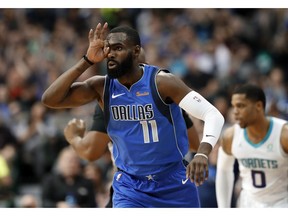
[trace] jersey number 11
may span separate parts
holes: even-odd
[[[150,143],[150,136],[149,129],[151,129],[150,132],[151,130],[153,142],[157,142],[159,141],[158,134],[157,125],[156,120],[150,120],[148,121],[140,121],[140,123],[142,126],[143,133],[144,143]]]

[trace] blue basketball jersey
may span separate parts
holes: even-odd
[[[168,170],[181,161],[188,151],[188,143],[187,132],[181,109],[176,103],[166,104],[161,98],[157,89],[156,82],[156,74],[160,71],[158,67],[150,65],[143,65],[143,74],[141,79],[132,85],[129,89],[123,85],[116,79],[111,79],[106,75],[104,95],[104,109],[105,121],[107,132],[113,143],[113,156],[117,167],[122,170],[132,175],[149,175],[164,172]]]

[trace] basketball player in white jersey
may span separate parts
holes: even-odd
[[[265,95],[262,89],[257,86],[248,84],[238,87],[233,93],[231,101],[236,122],[238,123],[224,131],[221,142],[221,147],[219,148],[216,179],[216,191],[218,207],[230,207],[234,180],[233,168],[234,160],[238,160],[242,188],[237,203],[237,207],[248,208],[257,208],[288,207],[288,126],[287,121],[277,118],[265,115]]]

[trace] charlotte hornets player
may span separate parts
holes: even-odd
[[[240,175],[242,183],[242,190],[238,202],[238,207],[288,207],[288,126],[287,121],[277,118],[265,115],[265,95],[262,89],[257,86],[248,84],[241,86],[235,90],[232,96],[232,103],[236,124],[224,132],[218,155],[216,181],[216,191],[218,207],[230,207],[234,178],[233,169],[234,159],[238,160]]]
[[[220,112],[202,96],[185,85],[181,79],[155,66],[149,65],[138,66],[138,58],[141,48],[140,38],[138,32],[129,27],[122,26],[112,29],[106,37],[108,30],[107,22],[103,26],[99,23],[95,30],[89,30],[89,47],[86,54],[81,60],[55,80],[43,94],[42,101],[46,106],[53,108],[69,108],[83,105],[96,99],[104,111],[105,122],[108,134],[113,144],[113,156],[118,170],[115,174],[112,185],[114,190],[113,199],[113,207],[199,207],[199,199],[196,185],[200,185],[208,176],[208,156],[219,137],[224,123],[224,119]],[[182,160],[188,149],[187,131],[180,108],[184,109],[189,114],[204,121],[203,138],[195,156],[185,169]],[[101,62],[107,58],[108,76],[94,76],[83,82],[76,82],[77,78],[93,64]]]

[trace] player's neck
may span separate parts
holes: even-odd
[[[123,85],[127,87],[128,89],[135,83],[139,80],[140,80],[143,74],[143,68],[141,67],[137,64],[137,67],[133,67],[133,70],[131,72],[127,73],[121,77],[117,80]]]
[[[247,129],[247,133],[249,138],[253,143],[257,143],[261,141],[266,135],[269,129],[270,123],[270,122],[269,118],[264,117],[259,119],[258,119],[256,123],[246,128]]]

